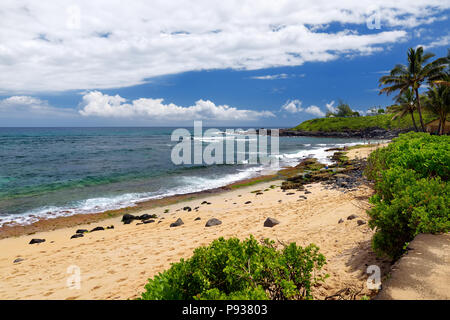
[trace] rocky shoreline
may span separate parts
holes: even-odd
[[[358,130],[332,131],[327,132],[325,131],[307,131],[288,129],[279,128],[279,136],[299,136],[322,137],[347,138],[379,139],[391,139],[397,137],[400,133],[404,133],[412,130],[409,129],[395,129],[389,130],[377,127],[373,127],[371,128],[366,128]],[[262,129],[267,130],[267,134],[270,135],[271,133],[271,129],[266,129],[262,128],[257,130],[258,134]]]

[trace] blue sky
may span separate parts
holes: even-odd
[[[381,0],[379,6],[371,8],[370,2],[356,1],[355,6],[325,4],[314,7],[312,1],[306,11],[294,1],[279,7],[271,2],[250,2],[248,12],[232,2],[225,7],[210,1],[193,8],[177,1],[176,9],[159,2],[150,8],[143,2],[125,9],[115,2],[99,15],[88,1],[75,6],[44,6],[31,2],[19,7],[13,2],[6,1],[4,11],[0,10],[0,74],[0,126],[163,126],[192,125],[193,120],[202,119],[205,125],[220,126],[290,127],[310,118],[321,116],[340,99],[350,104],[353,109],[363,112],[374,106],[391,104],[391,97],[378,95],[378,78],[398,63],[405,63],[407,48],[422,45],[438,56],[446,55],[450,40],[448,24],[450,1],[418,1],[413,5],[401,0],[394,4]],[[379,18],[380,28],[370,29],[366,23]],[[203,6],[208,10],[211,21],[200,16]],[[61,20],[48,18],[66,16]],[[137,21],[129,24],[130,16]],[[154,19],[144,19],[153,14]]]

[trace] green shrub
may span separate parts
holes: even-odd
[[[252,235],[250,238],[242,241],[236,238],[231,238],[227,240],[220,238],[212,242],[209,246],[196,248],[191,258],[172,264],[171,268],[157,275],[146,284],[142,299],[147,300],[153,300],[228,299],[249,299],[253,300],[268,299],[312,299],[311,287],[317,283],[324,280],[326,276],[316,276],[315,273],[321,269],[326,262],[324,256],[319,253],[319,248],[313,244],[303,248],[292,243],[280,250],[276,250],[274,242],[267,239],[260,245]]]
[[[409,133],[397,137],[388,147],[374,151],[368,159],[368,164],[366,168],[366,175],[375,182],[374,186],[376,193],[370,200],[374,207],[368,211],[370,218],[369,225],[376,230],[372,243],[374,249],[377,253],[396,258],[402,254],[406,243],[410,241],[419,233],[433,233],[448,232],[450,228],[450,188],[448,183],[450,160],[450,136],[431,136],[425,133]]]
[[[371,197],[371,203],[375,205],[369,212],[370,218],[369,225],[377,230],[373,239],[373,247],[375,251],[386,254],[393,258],[397,257],[402,254],[405,243],[411,241],[418,233],[431,233],[448,232],[450,228],[450,186],[439,178],[431,179],[424,178],[416,180],[411,170],[389,169],[383,176],[385,189],[380,188],[384,192]]]
[[[379,149],[373,152],[369,158],[366,172],[369,178],[376,180],[375,175],[383,170],[394,167],[399,167],[413,170],[418,173],[420,177],[434,177],[439,176],[443,180],[447,181],[450,176],[450,136],[433,136],[426,133],[421,133],[411,132],[406,134],[402,134],[385,148]]]

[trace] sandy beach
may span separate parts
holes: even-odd
[[[320,183],[307,186],[308,192],[290,190],[284,193],[279,187],[282,181],[271,181],[191,200],[145,210],[140,213],[157,214],[158,218],[152,223],[136,225],[141,221],[134,221],[127,225],[122,224],[120,216],[87,224],[7,238],[0,240],[0,299],[131,299],[139,297],[148,278],[166,269],[181,258],[188,258],[196,247],[208,244],[219,237],[237,237],[243,239],[253,234],[257,239],[269,238],[275,240],[280,246],[284,243],[294,242],[303,246],[314,242],[328,260],[323,272],[330,275],[323,285],[314,288],[315,299],[323,299],[338,293],[338,297],[359,299],[365,295],[374,295],[366,287],[367,276],[366,271],[368,265],[377,264],[381,269],[383,274],[389,270],[389,262],[376,258],[370,247],[370,242],[373,232],[367,224],[368,197],[373,193],[369,185],[362,185],[355,191],[331,189]],[[80,289],[68,288],[67,283],[72,266],[79,268],[81,278]],[[366,157],[375,147],[349,150],[349,158]],[[77,229],[90,230],[101,225],[106,230],[87,233],[83,238],[70,239]],[[279,220],[280,224],[272,228],[264,227],[263,223],[269,217]],[[221,219],[222,225],[205,228],[205,222],[211,218]],[[46,239],[44,243],[29,245],[29,241],[34,238]],[[177,227],[169,226],[179,218],[185,223]],[[193,209],[189,212],[181,209],[188,206]],[[349,215],[357,215],[355,219],[348,220]],[[105,228],[114,224],[114,230]],[[202,204],[204,200],[211,204]]]

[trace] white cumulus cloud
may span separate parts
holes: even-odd
[[[450,43],[450,33],[437,39],[433,41],[426,45],[423,45],[424,49],[428,49],[436,47],[441,47],[448,46]]]
[[[2,113],[4,117],[15,118],[33,115],[38,117],[41,116],[49,117],[71,116],[77,114],[71,109],[56,108],[49,105],[48,102],[35,97],[29,96],[12,96],[7,98],[0,100],[0,116]]]
[[[325,114],[318,106],[312,105],[305,109],[305,112],[316,116],[318,117],[322,117],[326,115]]]
[[[281,107],[281,111],[283,111],[289,113],[294,114],[302,112],[314,115],[315,116],[320,117],[325,116],[325,114],[319,107],[315,105],[311,105],[307,107],[306,108],[302,107],[302,101],[298,100],[299,99],[295,99],[293,100],[289,100]]]
[[[282,1],[262,0],[200,0],[195,2],[178,0],[135,0],[126,2],[115,0],[43,1],[21,0],[2,0],[0,16],[0,92],[6,94],[32,92],[116,88],[141,84],[153,77],[190,71],[232,68],[242,70],[251,70],[284,66],[297,66],[307,62],[322,61],[371,54],[408,38],[408,28],[431,23],[437,19],[442,12],[450,7],[449,1],[435,0],[379,0],[346,0],[340,1],[318,0],[286,0]],[[368,18],[375,12],[381,17],[381,30],[377,29],[357,32],[350,29],[356,26],[365,26]],[[331,31],[327,26],[333,24],[339,29]]]
[[[280,108],[283,110],[290,113],[298,113],[304,110],[302,107],[302,103],[300,100],[296,99],[294,100],[289,100]]]
[[[142,98],[130,101],[128,101],[119,95],[111,96],[98,91],[92,91],[84,94],[81,108],[78,112],[83,116],[111,117],[118,118],[136,118],[140,119],[144,118],[156,120],[186,121],[195,120],[237,121],[253,121],[265,118],[276,117],[271,111],[258,111],[243,109],[239,109],[225,105],[217,105],[211,101],[207,100],[197,100],[194,105],[186,107],[176,105],[172,103],[164,103],[163,99]]]

